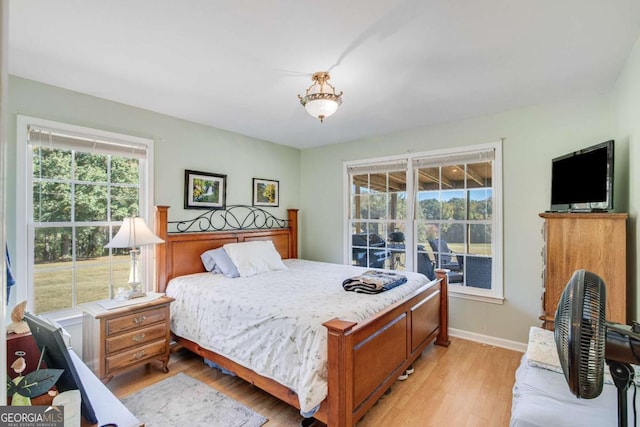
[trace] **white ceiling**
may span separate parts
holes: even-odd
[[[610,91],[640,32],[640,0],[631,0],[289,0],[9,0],[9,70],[11,74],[270,141],[302,148],[338,142],[560,100]],[[330,69],[333,83],[338,91],[344,91],[343,103],[336,114],[321,123],[307,115],[297,98],[311,83],[311,73]]]

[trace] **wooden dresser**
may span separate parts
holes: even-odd
[[[119,308],[107,309],[96,303],[86,303],[78,306],[84,311],[83,324],[83,358],[88,367],[104,382],[108,382],[114,375],[126,369],[159,360],[162,362],[162,369],[167,373],[170,351],[169,305],[174,299],[164,296],[151,300],[143,299],[138,303]]]
[[[627,316],[626,285],[626,213],[541,213],[540,215],[545,221],[543,231],[545,242],[543,253],[544,266],[543,277],[544,294],[543,299],[543,328],[552,329],[558,302],[564,289],[575,271],[581,269],[596,273],[606,284],[606,316],[609,321],[626,324]]]

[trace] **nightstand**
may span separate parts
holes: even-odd
[[[114,375],[126,369],[160,360],[164,372],[168,372],[170,349],[169,305],[175,300],[169,297],[150,294],[150,296],[124,302],[113,308],[105,308],[111,301],[85,303],[78,306],[84,312],[83,321],[83,358],[88,367],[105,383],[111,380]]]

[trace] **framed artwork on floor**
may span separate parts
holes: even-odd
[[[274,207],[279,207],[279,181],[259,178],[253,178],[253,206]]]
[[[225,209],[226,205],[226,175],[189,170],[185,170],[184,191],[184,209]]]

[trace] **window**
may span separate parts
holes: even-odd
[[[496,143],[431,153],[415,153],[392,161],[388,159],[368,160],[366,164],[352,162],[345,164],[349,185],[349,206],[347,221],[349,227],[348,262],[354,265],[420,272],[431,278],[435,277],[434,269],[446,268],[451,291],[459,295],[489,300],[502,299],[501,234],[501,144]]]
[[[18,178],[19,194],[24,193],[24,214],[18,213],[18,218],[25,218],[19,227],[27,237],[24,252],[26,279],[26,297],[35,313],[70,310],[80,303],[108,298],[114,294],[112,284],[125,284],[128,280],[130,261],[128,249],[109,249],[103,248],[118,230],[124,218],[130,216],[148,217],[149,206],[152,141],[138,138],[20,116],[18,128],[21,133],[19,150],[22,154],[25,173],[24,179]],[[149,267],[141,271],[149,272]]]
[[[350,212],[351,244],[351,263],[354,265],[397,270],[403,270],[406,265],[405,234],[407,226],[407,199],[406,160],[396,162],[390,162],[373,165],[353,165],[348,168],[348,172],[351,178]]]

